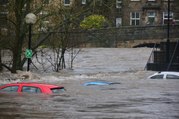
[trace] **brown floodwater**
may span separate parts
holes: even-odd
[[[65,86],[66,90],[64,93],[57,95],[27,94],[5,93],[0,93],[0,119],[179,119],[179,80],[152,80],[146,78],[154,72],[143,70],[150,54],[151,49],[146,49],[141,49],[85,49],[76,60],[74,63],[74,70],[66,71],[59,73],[49,73],[41,75],[41,79],[31,81],[55,84]],[[117,82],[116,84],[99,86],[98,85],[84,86],[85,83],[90,81],[104,81]],[[0,84],[8,83],[4,81],[1,81]],[[145,53],[145,56],[140,54]]]
[[[139,79],[138,80],[137,75],[142,74],[146,75],[145,72],[136,73],[128,72],[130,73],[124,72],[126,73],[110,74],[91,75],[83,80],[74,80],[56,81],[50,82],[55,84],[64,85],[67,91],[62,94],[56,95],[48,95],[26,94],[6,93],[0,94],[0,115],[1,119],[42,119],[40,118],[51,119],[53,118],[58,119],[131,119],[179,119],[179,80],[161,80]],[[110,77],[110,81],[121,83],[118,84],[99,86],[98,85],[84,86],[84,83],[90,81],[98,81],[102,79],[108,82]],[[135,75],[135,79],[130,79],[132,74]],[[119,76],[122,75],[122,78]]]

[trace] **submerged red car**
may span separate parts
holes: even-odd
[[[34,93],[38,93],[49,94],[53,94],[60,93],[66,90],[65,89],[63,86],[59,86],[50,84],[36,83],[32,83],[22,82],[20,83],[13,83],[2,85],[0,87],[0,92],[16,92],[21,93],[19,92]]]

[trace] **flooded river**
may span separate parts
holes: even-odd
[[[101,48],[97,49],[83,49],[74,62],[74,70],[68,70],[57,73],[49,73],[41,74],[41,79],[31,81],[34,81],[62,85],[66,88],[65,92],[59,95],[20,94],[12,93],[10,94],[0,93],[0,119],[179,119],[179,80],[155,80],[147,79],[148,76],[154,72],[150,71],[145,71],[144,68],[152,49],[144,48],[138,48],[134,49],[122,48],[110,49]],[[85,83],[90,81],[105,81],[116,82],[116,84],[99,86],[95,85],[91,86],[84,86]],[[5,83],[3,80],[1,83]]]

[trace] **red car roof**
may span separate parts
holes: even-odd
[[[51,94],[51,92],[52,94],[51,89],[57,89],[61,88],[59,89],[64,88],[63,86],[59,86],[55,85],[42,83],[30,82],[19,82],[17,83],[11,83],[0,86],[0,90],[1,89],[8,86],[20,86],[20,89],[19,87],[18,92],[20,92],[22,87],[22,86],[26,86],[37,87],[41,89],[43,93]]]
[[[19,85],[24,86],[22,85],[30,86],[43,87],[47,87],[51,89],[52,88],[59,88],[60,87],[60,88],[64,86],[60,86],[55,85],[42,83],[30,82],[19,82],[17,83],[11,83],[0,86],[0,88],[4,86],[10,86],[15,85]]]
[[[25,85],[34,86],[41,86],[51,88],[63,87],[64,86],[59,86],[55,85],[42,83],[30,82],[17,82],[19,83],[14,83],[17,84]]]

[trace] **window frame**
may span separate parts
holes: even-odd
[[[50,23],[50,21],[46,18],[45,17],[42,21],[41,19],[38,30],[40,32],[47,32],[49,29],[49,27],[48,27]],[[48,12],[44,10],[42,11],[38,14],[42,17],[44,17],[48,15]]]
[[[86,4],[86,0],[81,0],[81,4],[85,5]]]
[[[168,2],[168,0],[167,0],[163,0],[161,1]],[[170,2],[173,1],[175,0],[170,0]]]
[[[50,2],[50,0],[44,0],[44,4],[49,4]]]
[[[117,17],[116,20],[116,28],[120,27],[122,24],[122,18],[121,17]]]
[[[168,12],[163,12],[163,24],[164,26],[166,20],[168,23]],[[170,11],[170,16],[169,20],[172,21],[174,17],[174,13]],[[166,24],[167,24],[167,23],[166,22]]]
[[[148,11],[147,14],[148,21],[147,22],[148,25],[154,25],[155,24],[156,12],[154,11]],[[149,19],[153,19],[153,22],[150,22]],[[154,13],[152,15],[149,13]]]
[[[122,7],[122,0],[116,0],[116,7],[117,9],[121,9]]]
[[[131,12],[130,15],[130,25],[132,26],[136,26],[140,25],[140,19],[140,12]],[[133,20],[135,23],[133,25]],[[133,17],[133,13],[134,15],[135,17]],[[138,20],[138,25],[137,23]],[[138,16],[139,16],[138,18],[137,16]],[[139,15],[137,15],[137,14],[138,14]]]
[[[64,1],[64,6],[70,6],[71,2],[71,0],[64,0],[63,3]],[[69,1],[69,3],[65,3],[68,1]]]
[[[132,1],[137,1],[137,2],[141,0],[129,0]]]

